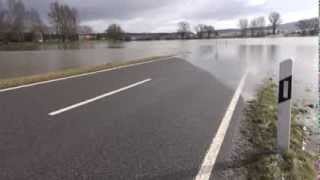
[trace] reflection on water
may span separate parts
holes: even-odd
[[[125,47],[125,43],[121,41],[109,41],[108,44],[108,48],[124,48]]]
[[[181,56],[195,65],[209,72],[229,87],[235,89],[245,71],[249,71],[249,74],[243,94],[243,97],[248,100],[254,96],[256,91],[267,79],[272,79],[278,83],[278,77],[279,65],[281,61],[290,58],[294,59],[295,63],[294,67],[293,86],[293,102],[301,106],[318,103],[318,78],[317,74],[318,70],[318,50],[317,46],[318,38],[281,38],[277,39],[226,40],[204,41],[191,44],[184,44],[183,47],[189,52],[193,52],[184,54]],[[310,127],[316,127],[316,120],[312,112],[309,119],[304,118],[304,124]]]
[[[103,64],[113,62],[121,62],[148,57],[180,53],[181,56],[193,64],[209,72],[223,83],[232,88],[236,88],[243,73],[248,70],[250,74],[247,84],[247,88],[245,92],[246,97],[250,97],[259,84],[263,83],[263,79],[270,78],[277,80],[278,65],[280,61],[291,57],[295,59],[294,93],[296,101],[301,101],[305,103],[317,102],[317,76],[318,64],[317,37],[307,38],[282,38],[230,39],[208,40],[172,41],[157,41],[135,42],[128,42],[120,45],[124,48],[109,48],[110,44],[103,42],[89,42],[65,44],[49,44],[37,45],[33,51],[0,51],[0,78],[4,78],[22,76],[42,73],[69,68]]]
[[[109,44],[105,42],[86,42],[84,43],[79,43],[63,45],[51,44],[53,45],[42,45],[41,49],[31,51],[27,50],[21,51],[0,51],[0,78],[4,78],[21,76],[37,74],[69,68],[97,65],[113,62],[123,62],[153,56],[158,56],[166,54],[171,54],[177,50],[173,49],[170,49],[170,46],[163,46],[164,43],[157,44],[153,43],[148,44],[143,42],[135,42],[124,44],[125,48],[109,48]]]
[[[191,53],[181,56],[197,66],[202,68],[211,73],[221,81],[230,87],[236,88],[243,73],[247,70],[250,74],[248,78],[246,92],[247,97],[252,96],[257,87],[263,83],[265,79],[271,78],[278,82],[278,78],[279,62],[288,58],[292,58],[295,60],[294,75],[294,87],[295,101],[303,102],[303,104],[313,103],[317,103],[317,79],[318,61],[317,38],[281,38],[277,39],[228,40],[204,41],[190,45],[183,45]]]

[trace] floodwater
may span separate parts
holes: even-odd
[[[181,56],[195,65],[204,69],[212,74],[222,82],[235,90],[241,78],[245,71],[249,72],[243,96],[246,100],[251,99],[255,94],[258,88],[268,80],[271,79],[278,83],[279,66],[280,62],[286,59],[290,58],[294,60],[293,89],[293,103],[305,108],[307,105],[319,103],[318,93],[319,89],[318,78],[319,66],[318,37],[307,37],[303,38],[299,37],[296,38],[268,38],[246,39],[231,39],[209,40],[190,42],[185,41],[180,44],[187,52]],[[316,118],[316,109],[309,109],[309,113],[305,117],[301,118],[301,122],[311,128],[315,131],[319,130]]]
[[[222,81],[230,87],[236,88],[242,75],[247,70],[249,73],[247,84],[257,87],[262,84],[271,77],[274,81],[278,81],[278,74],[280,61],[290,58],[294,60],[294,73],[293,77],[294,81],[294,88],[295,100],[303,101],[304,104],[309,103],[317,103],[318,89],[318,48],[318,37],[308,37],[306,38],[274,38],[240,39],[223,39],[211,41],[211,40],[192,43],[188,41],[183,49],[187,49],[189,53],[182,56],[197,66],[198,66],[206,70]],[[253,93],[248,92],[248,96]]]
[[[70,68],[78,67],[91,66],[113,62],[124,62],[154,56],[174,54],[178,54],[183,58],[195,65],[209,72],[223,83],[232,88],[236,88],[244,72],[248,69],[249,73],[245,94],[248,97],[252,96],[257,87],[263,83],[265,79],[272,78],[277,81],[278,68],[281,61],[288,58],[293,58],[295,62],[294,73],[294,99],[304,104],[313,103],[317,103],[318,76],[317,78],[318,66],[318,37],[298,37],[296,38],[265,38],[243,39],[225,39],[203,40],[173,41],[157,41],[127,42],[123,44],[123,48],[110,48],[106,42],[85,42],[73,44],[66,46],[52,44],[48,44],[28,47],[26,48],[22,47],[8,51],[0,50],[0,79],[38,74]]]

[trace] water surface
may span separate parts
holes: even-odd
[[[288,58],[292,58],[295,60],[294,89],[295,100],[305,104],[317,102],[317,93],[318,81],[317,77],[318,67],[318,37],[310,37],[300,38],[265,38],[243,39],[225,39],[203,40],[173,41],[156,41],[128,42],[123,44],[123,48],[118,49],[114,48],[107,48],[110,46],[105,42],[87,42],[77,43],[66,46],[54,44],[50,45],[46,44],[28,47],[27,50],[0,51],[0,78],[8,78],[38,74],[70,68],[89,66],[115,62],[122,62],[154,56],[173,54],[179,53],[181,57],[195,65],[207,71],[231,88],[236,88],[243,73],[248,70],[250,73],[245,94],[249,97],[253,95],[257,87],[262,84],[264,79],[271,78],[277,81],[278,68],[281,61]]]

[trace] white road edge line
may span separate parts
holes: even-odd
[[[55,111],[48,114],[50,116],[54,116],[62,113],[73,109],[93,102],[106,97],[109,96],[116,94],[129,89],[143,84],[152,80],[153,79],[148,79],[141,81],[127,86],[101,95],[87,100],[81,102]]]
[[[243,90],[248,72],[246,72],[243,76],[240,82],[238,87],[235,92],[230,103],[224,116],[222,120],[218,130],[209,148],[203,161],[200,169],[195,179],[196,180],[209,180],[214,166],[220,150],[222,145],[229,126],[234,112],[237,104],[240,98],[242,91]]]
[[[98,71],[76,75],[51,80],[28,84],[14,87],[4,89],[0,89],[0,93],[1,93],[5,92],[19,89],[24,88],[40,85],[55,82],[69,79],[82,77],[104,72],[112,71],[120,69],[132,67],[145,64],[151,63],[159,61],[164,61],[172,59],[172,58],[176,56],[170,56],[172,57],[164,58],[157,58],[157,60],[153,60],[145,62],[138,63],[127,65],[120,66],[108,69]]]

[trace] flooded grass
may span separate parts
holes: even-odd
[[[167,56],[156,56],[145,58],[146,59],[133,60],[129,62],[121,63],[110,63],[97,66],[78,68],[68,69],[55,72],[51,72],[46,74],[35,75],[24,77],[13,78],[5,79],[0,79],[0,89],[10,88],[18,86],[30,84],[45,81],[57,79],[66,77],[71,76],[79,75],[98,71],[105,70],[112,68],[124,66],[137,64],[140,63],[153,61],[157,60],[161,60],[161,58],[166,58],[171,57],[174,55],[169,55]]]
[[[314,180],[316,177],[314,166],[315,157],[306,151],[302,151],[303,140],[306,136],[302,126],[297,123],[296,121],[299,111],[296,107],[292,112],[292,117],[291,140],[290,150],[282,155],[278,154],[276,151],[276,136],[277,114],[277,100],[276,96],[277,86],[271,81],[267,81],[263,87],[258,92],[255,99],[249,102],[245,110],[245,125],[241,132],[242,134],[247,140],[252,147],[253,151],[258,152],[266,152],[265,155],[262,155],[246,165],[248,179],[252,180],[256,179],[267,180],[279,179],[302,180]],[[250,159],[252,157],[246,157],[246,159]]]

